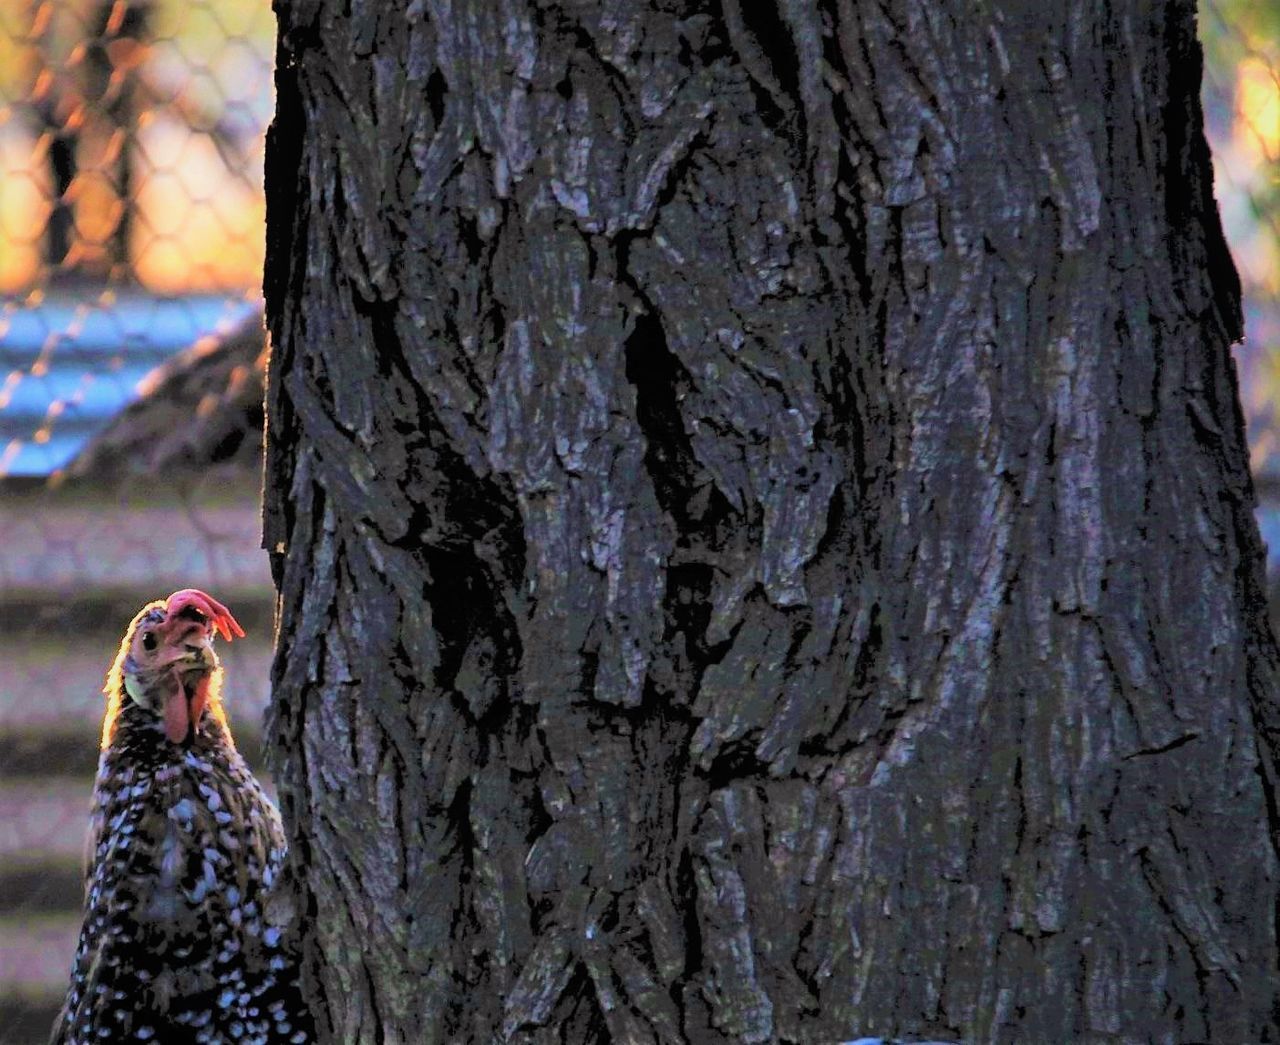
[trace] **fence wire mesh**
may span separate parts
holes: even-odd
[[[272,111],[273,16],[266,0],[0,0],[0,1044],[43,1041],[65,985],[79,917],[82,844],[101,707],[98,690],[124,625],[141,602],[184,586],[206,587],[232,606],[252,637],[226,650],[228,701],[241,746],[253,753],[266,692],[272,596],[264,557],[258,547],[256,435],[260,422],[263,133]],[[1280,548],[1280,33],[1280,5],[1243,0],[1202,0],[1201,25],[1207,62],[1203,100],[1217,171],[1217,195],[1247,296],[1247,340],[1237,353],[1255,466],[1264,500],[1259,516],[1272,547]]]

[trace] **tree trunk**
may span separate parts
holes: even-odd
[[[1263,1042],[1280,1036],[1277,922],[1276,647],[1264,618],[1263,568],[1229,344],[1240,336],[1239,287],[1219,228],[1201,119],[1193,3],[821,0],[280,2],[277,119],[269,138],[267,304],[271,336],[265,532],[281,594],[272,739],[297,881],[309,909],[308,968],[320,1015],[335,1042],[827,1042],[875,1034],[995,1042]]]

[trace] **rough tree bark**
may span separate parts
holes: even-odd
[[[1264,618],[1263,572],[1229,344],[1240,336],[1239,287],[1219,229],[1198,99],[1200,60],[1191,1],[611,0],[589,5],[528,0],[280,1],[278,115],[269,140],[267,306],[271,335],[265,532],[281,594],[272,743],[307,926],[310,982],[334,1042],[820,1042],[873,1034],[1022,1042],[1227,1042],[1278,1040],[1276,648]]]

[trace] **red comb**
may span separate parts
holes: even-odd
[[[171,594],[166,601],[166,616],[173,616],[188,606],[194,606],[210,619],[224,639],[229,641],[234,637],[244,637],[245,633],[228,609],[221,603],[206,593],[196,589],[182,589]]]

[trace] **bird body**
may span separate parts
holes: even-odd
[[[276,881],[286,848],[280,817],[236,749],[219,700],[221,669],[212,648],[213,633],[244,634],[225,608],[204,593],[188,590],[143,608],[132,624],[106,682],[108,705],[93,803],[85,914],[66,1002],[53,1031],[53,1045],[95,1042],[153,1041],[163,1043],[305,1043],[313,1040],[313,1028],[298,987],[296,961],[290,949],[291,910]]]

